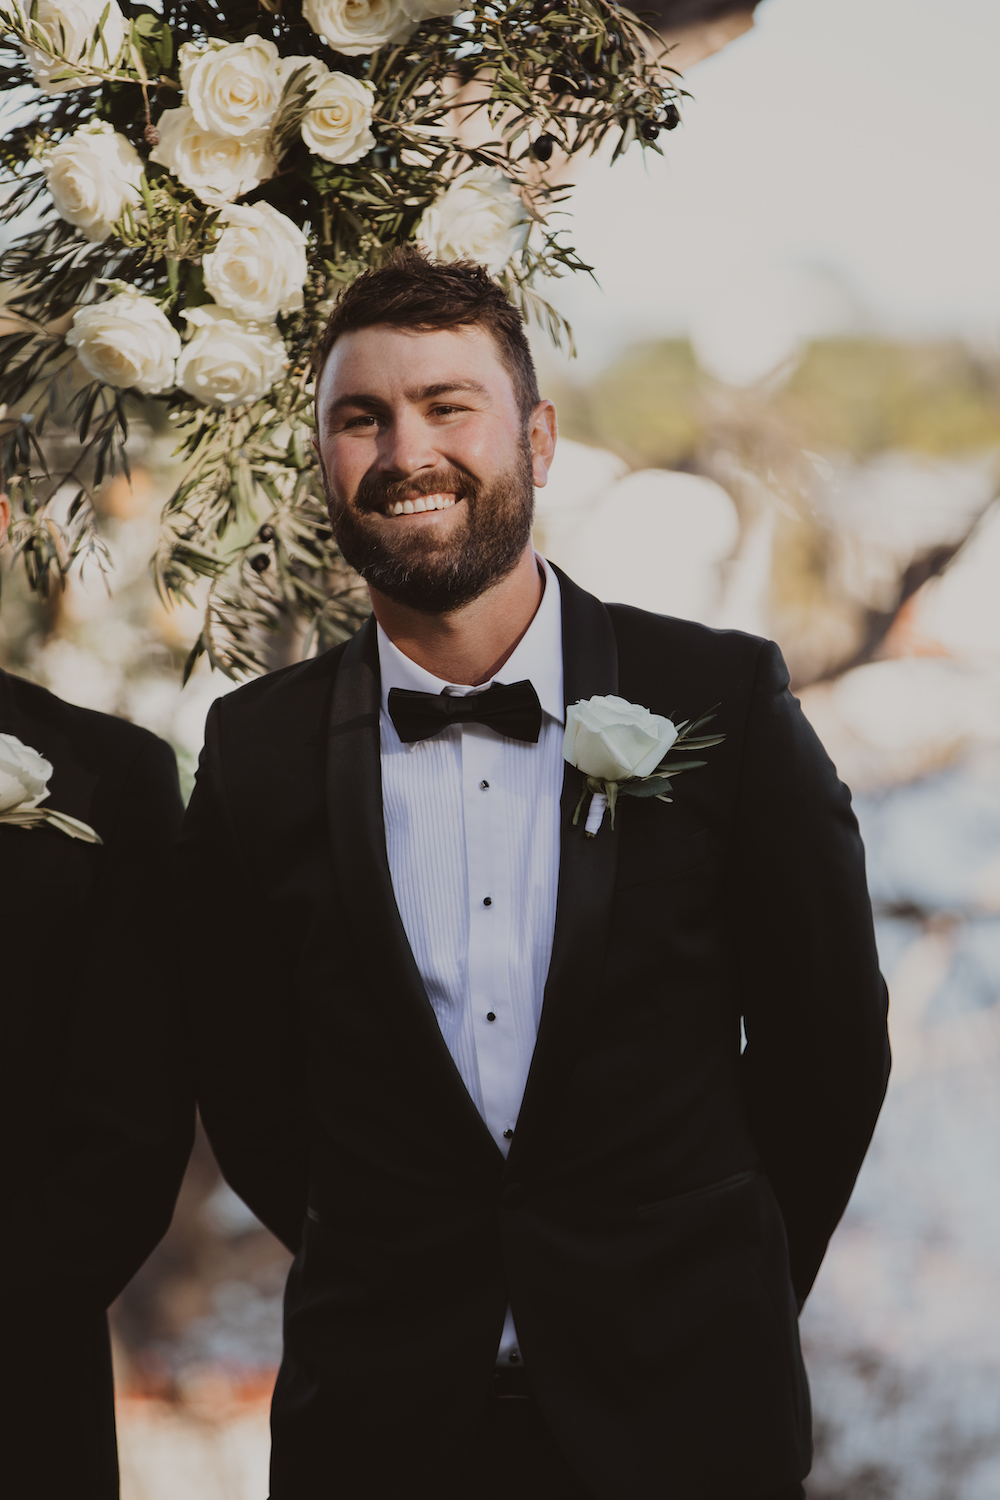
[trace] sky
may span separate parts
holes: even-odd
[[[683,126],[661,137],[665,157],[633,147],[612,169],[601,158],[582,164],[573,201],[572,239],[601,282],[578,276],[549,284],[549,296],[570,319],[577,339],[579,374],[586,375],[634,339],[688,332],[712,373],[737,383],[755,379],[792,352],[798,340],[811,334],[870,329],[906,336],[959,333],[982,345],[1000,346],[1000,91],[995,77],[1000,50],[1000,3],[987,0],[762,0],[753,30],[688,72]]]

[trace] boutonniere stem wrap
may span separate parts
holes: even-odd
[[[53,766],[35,750],[12,735],[0,733],[0,823],[31,829],[47,824],[72,838],[94,844],[103,843],[97,833],[85,823],[69,815],[39,806],[49,795],[47,783],[53,772]]]
[[[694,721],[676,722],[614,695],[596,696],[568,707],[563,758],[583,773],[584,784],[572,821],[577,824],[589,793],[591,799],[585,824],[585,835],[596,836],[607,809],[613,831],[618,797],[627,796],[673,801],[667,793],[673,776],[706,765],[705,759],[667,759],[672,755],[685,755],[722,743],[725,735],[703,733],[715,716],[712,710]]]

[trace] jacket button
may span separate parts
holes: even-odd
[[[500,1203],[506,1208],[514,1209],[518,1207],[524,1202],[526,1195],[526,1189],[523,1183],[515,1181],[507,1184],[502,1188],[500,1195]]]

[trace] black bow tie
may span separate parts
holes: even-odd
[[[529,679],[510,685],[495,684],[482,692],[461,696],[391,688],[388,697],[389,714],[403,743],[413,743],[432,737],[452,723],[482,723],[504,737],[537,743],[541,727],[542,709],[536,692]]]

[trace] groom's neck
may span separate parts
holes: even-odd
[[[456,611],[431,616],[391,600],[368,586],[375,618],[396,647],[412,661],[443,681],[472,686],[490,681],[508,659],[532,621],[542,597],[544,583],[530,542],[512,572],[476,599]]]

